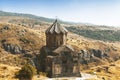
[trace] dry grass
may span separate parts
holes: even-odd
[[[19,67],[11,66],[3,64],[0,64],[0,80],[17,80],[19,79],[15,79],[14,76],[16,72],[20,69]]]
[[[103,77],[105,80],[120,80],[120,63],[119,65],[120,61],[120,60],[117,61],[113,63],[111,63],[108,65],[109,64],[105,65],[97,66],[92,68],[88,70],[84,70],[84,72],[96,75],[100,78],[102,79],[100,80],[102,80]],[[90,80],[92,80],[91,78]],[[94,79],[93,78],[93,80],[94,80]]]
[[[50,26],[48,25],[44,26],[40,25],[43,27],[37,26],[36,25],[35,29],[26,28],[22,26],[14,25],[12,24],[0,23],[0,29],[1,29],[5,26],[9,26],[10,28],[9,30],[5,30],[1,32],[0,33],[0,41],[5,40],[6,40],[6,43],[11,44],[16,44],[22,47],[26,50],[32,51],[34,50],[39,51],[40,47],[44,45],[45,45],[45,30]],[[103,51],[105,51],[105,49],[110,49],[110,53],[108,53],[112,55],[115,54],[120,54],[120,43],[118,42],[113,43],[100,41],[98,40],[94,40],[83,37],[69,32],[68,35],[68,41],[67,43],[74,46],[79,50],[84,49],[99,49]],[[93,69],[87,70],[85,70],[85,72],[91,73],[96,72],[96,70],[100,67],[100,72],[97,72],[96,75],[102,79],[103,76],[106,80],[120,80],[120,61],[116,61],[115,63],[111,63],[103,62],[99,63],[100,66],[98,66],[96,68],[96,63],[93,63],[89,64],[89,67],[93,67]],[[17,71],[18,68],[9,66],[4,64],[0,64],[0,76],[7,77],[8,77],[7,80],[9,80],[9,77],[12,80],[13,75],[14,75],[13,73]],[[14,58],[18,58],[19,59],[17,55],[14,55],[10,54],[2,49],[2,46],[0,42],[0,58],[1,59],[2,59],[1,57],[4,57],[5,55],[4,62],[4,63],[9,64],[9,61],[11,61],[11,64],[15,64],[17,63],[13,62]],[[107,65],[104,65],[108,67],[108,71],[106,72],[103,65],[102,67],[101,64],[105,64]],[[6,19],[10,20],[9,19],[11,18],[5,17],[4,17],[3,21],[6,22],[7,22]],[[8,71],[7,76],[3,76],[5,71]],[[85,68],[87,66],[85,65],[84,65],[80,67],[83,68],[81,67]],[[110,66],[110,64],[114,64],[116,66]],[[23,41],[21,41],[24,40],[28,41],[28,43]],[[0,78],[0,80],[4,80],[4,78]],[[4,67],[7,67],[7,69],[4,69]],[[16,18],[14,19],[18,19],[20,18]],[[2,19],[1,16],[0,19]],[[38,29],[40,30],[35,30]],[[90,79],[93,80],[95,79]],[[21,40],[19,39],[23,39]],[[84,69],[82,70],[84,71]]]
[[[5,40],[7,44],[14,44],[18,45],[22,47],[24,47],[24,49],[28,50],[32,50],[32,48],[35,50],[39,50],[41,46],[45,45],[45,39],[44,41],[45,37],[44,39],[41,34],[43,32],[38,32],[34,30],[20,26],[11,24],[0,24],[0,31],[1,29],[0,36],[0,41]],[[8,30],[4,30],[4,27],[7,26],[10,28]]]

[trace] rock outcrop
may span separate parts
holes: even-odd
[[[109,57],[110,58],[109,54],[103,52],[103,51],[95,49],[91,49],[89,50],[81,50],[79,51],[80,55],[80,63],[83,64],[87,64],[91,62],[97,62],[99,58],[99,60],[107,59]]]
[[[22,48],[20,46],[11,44],[5,44],[4,42],[3,47],[5,50],[14,54],[19,54],[23,52]]]

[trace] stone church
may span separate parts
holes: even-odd
[[[43,46],[40,50],[40,71],[46,72],[49,78],[50,77],[79,77],[81,76],[80,71],[80,62],[79,62],[80,60],[79,53],[76,53],[73,47],[69,45],[65,42],[67,42],[67,34],[68,32],[65,27],[61,26],[57,20],[55,20],[55,22],[47,29],[45,33],[46,33],[46,46]]]

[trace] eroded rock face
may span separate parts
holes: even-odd
[[[104,56],[102,55],[104,55],[102,51],[101,50],[97,50],[94,49],[90,50],[90,53],[94,54],[92,55],[99,58],[103,58]]]
[[[4,32],[11,29],[10,28],[9,26],[3,26],[0,30],[0,32]]]
[[[5,26],[1,29],[5,30],[9,30],[11,28],[9,26]]]
[[[104,51],[93,49],[89,49],[91,50],[81,50],[79,51],[80,57],[80,63],[85,64],[89,63],[90,62],[94,62],[98,61],[98,59],[102,59],[101,60],[109,57],[109,55],[108,54],[103,52]],[[97,58],[97,59],[96,59],[96,58]]]
[[[16,54],[19,54],[23,52],[22,48],[20,46],[11,44],[5,44],[4,42],[3,47],[6,51]]]

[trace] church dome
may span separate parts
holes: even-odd
[[[50,34],[48,33],[52,34],[57,33],[58,34],[63,33],[61,34],[66,34],[68,32],[67,29],[62,26],[58,23],[57,18],[54,23],[46,30],[46,34]]]

